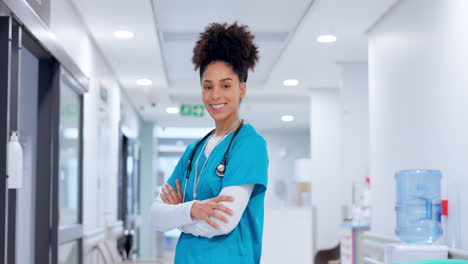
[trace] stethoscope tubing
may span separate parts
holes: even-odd
[[[204,140],[205,141],[210,136],[214,133],[215,129],[214,129],[207,134],[199,141],[197,143],[191,153],[188,161],[185,180],[183,194],[183,201],[181,202],[185,202],[185,195],[188,181],[190,177],[190,174],[192,166],[192,162],[197,150]],[[222,162],[216,166],[216,174],[220,177],[224,177],[224,173],[227,168],[227,159],[230,147],[234,139],[237,135],[243,126],[244,125],[243,120],[242,120],[239,126],[234,133],[233,137],[232,137],[224,154]],[[221,164],[224,168],[222,172],[222,174],[218,172],[218,168]]]

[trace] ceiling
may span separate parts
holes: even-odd
[[[192,51],[199,33],[211,22],[237,22],[248,25],[255,36],[260,52],[260,61],[254,72],[249,74],[247,96],[241,106],[241,116],[261,130],[296,130],[309,128],[309,95],[311,89],[322,88],[336,89],[340,87],[341,80],[339,62],[348,61],[367,61],[367,40],[365,32],[387,10],[398,0],[255,0],[200,0],[196,1],[182,0],[141,0],[135,1],[113,0],[72,0],[76,9],[80,13],[93,37],[112,68],[129,98],[145,120],[153,121],[163,127],[201,127],[214,126],[208,114],[203,117],[183,117],[166,113],[166,107],[202,103],[198,74],[191,63]],[[126,40],[114,39],[113,32],[122,29],[134,32],[135,38]],[[320,44],[316,41],[317,35],[332,34],[337,36],[338,41],[332,44]],[[284,79],[297,79],[301,83],[295,87],[286,87],[282,85]],[[146,87],[138,86],[135,81],[140,78],[152,79],[152,85]],[[285,114],[293,114],[296,118],[293,122],[283,123],[279,118]]]

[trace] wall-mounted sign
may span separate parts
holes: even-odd
[[[181,105],[180,106],[180,115],[183,116],[184,116],[203,117],[205,112],[205,108],[204,106],[199,104],[195,105],[187,104],[183,104]]]

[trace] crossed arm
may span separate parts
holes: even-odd
[[[182,232],[209,238],[220,235],[227,234],[233,230],[238,224],[247,205],[253,190],[254,184],[224,187],[218,197],[213,198],[201,201],[193,201],[182,203],[182,194],[180,186],[180,182],[176,179],[176,185],[177,191],[168,184],[162,189],[163,191],[153,204],[152,213],[153,228],[159,231],[167,231],[178,227]]]

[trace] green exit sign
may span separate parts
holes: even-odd
[[[199,104],[195,105],[187,104],[184,104],[180,105],[180,115],[182,116],[186,116],[203,117],[205,112],[205,108],[203,105]]]

